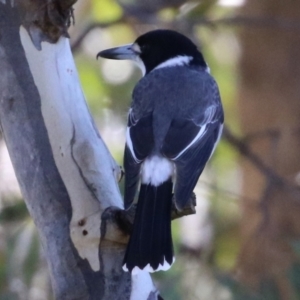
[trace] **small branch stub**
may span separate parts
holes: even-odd
[[[33,43],[38,50],[42,49],[41,43],[44,41],[51,43],[56,43],[61,36],[67,37],[69,36],[67,31],[69,26],[70,26],[73,15],[73,10],[72,6],[77,0],[59,0],[37,1],[23,0],[18,3],[20,12],[22,16],[23,25],[27,30]]]
[[[102,215],[102,220],[106,220],[107,224],[109,224],[109,229],[104,232],[101,232],[101,239],[120,241],[121,239],[124,243],[128,243],[128,237],[125,239],[124,234],[128,236],[131,232],[134,220],[136,208],[137,208],[137,204],[133,204],[128,210],[124,210],[117,207],[110,207],[105,210]],[[196,196],[193,192],[191,199],[181,211],[176,209],[176,206],[173,198],[172,210],[171,215],[171,219],[173,220],[196,213]]]

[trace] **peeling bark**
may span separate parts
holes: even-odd
[[[158,293],[148,273],[143,273],[131,279],[130,274],[123,272],[121,266],[128,236],[120,231],[113,218],[107,213],[102,213],[109,207],[113,206],[121,210],[123,206],[116,179],[119,178],[119,168],[109,153],[97,131],[86,104],[79,82],[66,33],[70,18],[72,1],[32,1],[19,1],[17,6],[11,6],[10,2],[0,2],[0,67],[2,74],[0,78],[0,120],[4,136],[21,190],[30,213],[38,229],[49,267],[55,299],[140,299],[157,298]]]

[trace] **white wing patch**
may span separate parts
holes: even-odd
[[[213,121],[217,107],[216,109],[216,106],[212,106],[208,108],[207,109],[205,113],[205,118],[204,123],[206,124],[201,125],[200,129],[198,133],[189,145],[188,145],[174,158],[171,160],[175,160],[177,159],[187,150],[193,145],[200,139],[202,138],[206,131],[207,127],[207,125],[216,122],[216,120]],[[214,147],[212,153],[213,153],[218,143],[222,133],[223,125],[222,123],[219,127],[218,137],[214,145]]]
[[[204,135],[206,128],[207,125],[205,123],[204,125],[200,127],[200,129],[198,133],[189,145],[188,145],[174,158],[171,160],[175,160],[177,159],[188,149]]]
[[[209,158],[210,159],[214,152],[216,148],[217,144],[218,144],[221,137],[224,125],[222,123],[219,127],[218,136],[213,148],[213,149]]]
[[[136,163],[140,163],[142,161],[138,159],[137,158],[134,151],[133,146],[130,135],[130,127],[127,127],[126,132],[126,143],[128,147],[129,148],[133,158],[134,158],[134,159]]]

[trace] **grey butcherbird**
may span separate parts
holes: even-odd
[[[171,231],[171,208],[173,191],[177,209],[181,210],[188,202],[195,186],[221,135],[224,118],[218,87],[213,77],[209,74],[209,70],[201,52],[197,48],[190,39],[179,33],[169,30],[155,30],[142,35],[132,44],[102,51],[96,56],[111,59],[127,59],[135,61],[141,69],[144,76],[136,85],[133,92],[133,99],[129,112],[124,159],[125,177],[125,209],[129,208],[133,201],[140,181],[140,189],[133,229],[124,259],[124,270],[134,273],[139,270],[153,271],[168,270],[174,261]]]

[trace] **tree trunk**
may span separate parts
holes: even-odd
[[[242,281],[256,288],[262,288],[268,282],[275,286],[281,299],[293,299],[295,291],[287,275],[295,259],[295,254],[292,243],[299,238],[300,230],[300,195],[296,180],[300,169],[300,97],[300,36],[298,31],[279,26],[291,22],[300,20],[300,2],[290,0],[286,1],[268,0],[248,0],[242,10],[243,14],[262,18],[267,21],[277,18],[281,20],[273,26],[263,27],[244,27],[240,35],[242,54],[240,65],[239,103],[241,124],[245,136],[245,140],[254,152],[274,171],[267,177],[261,173],[248,161],[243,161],[243,193],[245,197],[243,201],[242,236],[243,243],[237,267],[237,274]],[[282,179],[275,179],[278,174]]]
[[[49,267],[55,299],[156,299],[158,294],[147,272],[131,278],[129,273],[123,272],[121,267],[128,236],[116,227],[113,212],[103,213],[107,208],[112,206],[122,209],[123,205],[116,180],[119,176],[119,168],[109,153],[97,131],[86,104],[78,79],[67,36],[67,29],[71,16],[73,0],[53,0],[42,2],[37,0],[9,1],[2,0],[0,4],[0,69],[2,73],[0,77],[0,123],[21,190],[30,213],[38,229]]]

